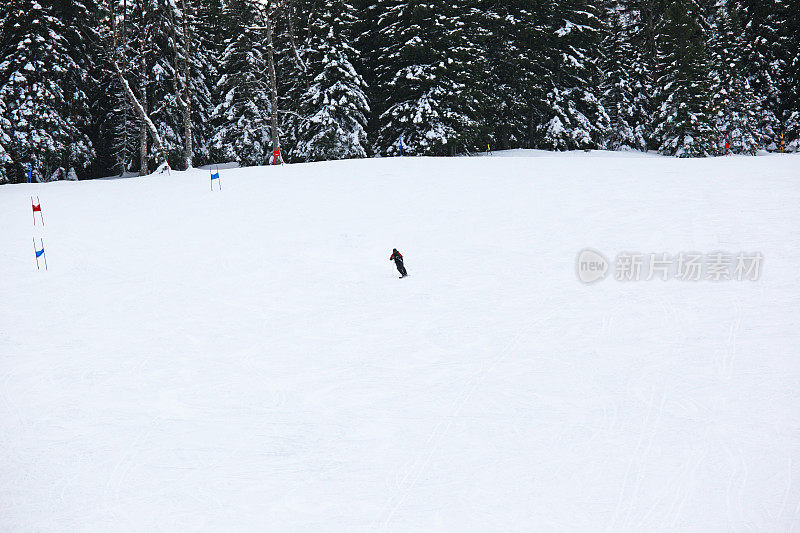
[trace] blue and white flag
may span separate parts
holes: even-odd
[[[35,238],[34,237],[33,243],[35,254],[35,258],[38,271],[41,267],[39,261],[40,256],[44,262],[44,267],[47,271],[47,261],[44,248],[43,239],[40,239],[41,249],[38,248],[35,242]]]

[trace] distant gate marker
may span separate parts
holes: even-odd
[[[217,168],[216,172],[211,173],[210,175],[211,191],[213,191],[214,181],[216,180],[218,184],[218,190],[222,191],[221,190],[221,180],[218,168]]]

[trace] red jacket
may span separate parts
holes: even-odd
[[[398,251],[395,250],[391,256],[390,255],[390,260],[398,260],[402,261],[403,259],[402,254]]]

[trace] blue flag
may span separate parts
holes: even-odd
[[[211,180],[218,179],[220,178],[218,171],[217,173],[212,173],[211,176]]]
[[[28,183],[30,183],[32,178],[32,166],[29,162],[27,175],[28,179]]]
[[[47,260],[44,247],[43,239],[40,238],[41,250],[39,250],[35,242],[35,238],[32,238],[36,261],[37,270],[41,270],[40,269],[39,257],[43,258],[45,271],[47,268]]]

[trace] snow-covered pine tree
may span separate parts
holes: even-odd
[[[654,120],[657,103],[655,96],[657,92],[655,87],[657,50],[656,43],[656,29],[663,19],[664,9],[664,0],[620,0],[624,13],[623,19],[632,54],[631,65],[633,70],[630,74],[633,84],[633,119],[636,138],[644,139],[647,149],[654,149],[659,146],[653,141]]]
[[[211,119],[214,109],[221,101],[216,90],[216,84],[219,78],[218,66],[225,49],[224,7],[222,0],[192,0],[186,3],[191,5],[193,12],[190,17],[190,27],[193,38],[192,59],[191,90],[193,99],[191,108],[194,134],[194,165],[210,164],[210,141],[214,133]]]
[[[165,71],[171,71],[171,79],[168,85],[172,95],[164,100],[168,106],[164,114],[172,124],[164,126],[165,131],[175,127],[175,142],[180,143],[173,148],[177,156],[170,159],[176,168],[184,169],[197,163],[202,164],[208,159],[208,149],[206,133],[212,108],[212,99],[208,76],[215,80],[217,58],[214,33],[221,28],[212,26],[215,22],[218,26],[221,21],[215,19],[222,7],[220,0],[205,3],[198,0],[162,0],[159,21],[163,27],[157,30],[169,32],[165,37],[166,56]],[[205,27],[204,22],[212,23],[210,27]],[[203,48],[206,44],[210,45],[208,49]]]
[[[701,157],[719,154],[719,137],[714,128],[710,91],[711,85],[709,64],[706,44],[708,40],[706,21],[703,20],[704,11],[696,0],[670,0],[666,10],[665,17],[659,29],[658,54],[658,79],[657,84],[660,88],[660,105],[656,115],[655,137],[659,144],[659,150],[662,154],[680,157]]]
[[[284,160],[281,142],[281,119],[279,115],[280,88],[278,78],[276,55],[276,43],[280,34],[280,20],[285,14],[285,9],[290,0],[253,0],[252,5],[255,12],[258,25],[257,29],[262,33],[266,51],[267,80],[269,89],[270,115],[270,133],[272,141],[273,155],[269,159],[269,164],[284,164]]]
[[[0,145],[0,183],[4,183],[8,181],[8,175],[6,169],[6,165],[12,162],[10,157],[5,150],[1,142]],[[0,138],[2,135],[2,131],[0,131]],[[1,108],[0,112],[2,112]]]
[[[760,0],[730,0],[731,9],[739,14],[745,32],[746,56],[742,62],[745,68],[745,76],[759,103],[759,124],[758,128],[759,144],[764,146],[769,150],[778,150],[780,145],[779,104],[779,93],[780,38],[781,15],[779,3],[775,0],[768,1]]]
[[[118,30],[116,56],[107,60],[112,65],[116,62],[133,93],[128,93],[118,76],[116,86],[127,99],[129,108],[136,112],[138,156],[136,166],[142,176],[157,166],[161,168],[167,161],[180,162],[182,153],[182,122],[175,98],[175,56],[173,44],[173,23],[175,6],[173,0],[123,0],[123,4],[129,4],[131,8]],[[122,114],[120,118],[123,124],[128,123]],[[116,75],[116,66],[113,71]]]
[[[480,41],[486,53],[488,66],[486,80],[486,104],[483,118],[487,139],[495,149],[530,148],[535,147],[536,129],[543,116],[545,72],[542,62],[543,51],[550,45],[542,11],[533,3],[527,0],[484,0],[479,7],[481,26],[486,32]]]
[[[367,139],[366,128],[369,109],[364,80],[355,69],[353,61],[358,52],[351,46],[352,37],[350,25],[354,22],[353,7],[345,0],[333,0],[322,5],[310,21],[308,51],[305,60],[311,80],[310,85],[301,97],[303,119],[299,126],[297,147],[295,153],[300,159],[310,161],[367,157]]]
[[[478,134],[481,124],[481,77],[486,74],[484,51],[472,41],[469,27],[476,10],[468,0],[455,0],[448,2],[433,2],[429,0],[384,0],[379,2],[378,35],[382,45],[374,62],[378,99],[389,104],[378,119],[377,151],[384,155],[453,155],[459,151],[476,149],[481,143]]]
[[[83,86],[89,102],[90,124],[86,132],[94,149],[94,155],[91,159],[90,164],[81,173],[90,176],[105,176],[106,165],[101,153],[106,151],[106,139],[100,131],[103,113],[102,102],[108,98],[108,85],[103,82],[109,69],[103,37],[104,19],[109,2],[101,0],[82,0],[86,10],[80,17],[78,27],[80,38],[80,45],[84,50],[81,55],[84,59],[82,69],[85,73]]]
[[[629,33],[628,15],[619,0],[607,0],[604,5],[605,32],[603,42],[603,66],[602,101],[610,120],[605,143],[607,147],[613,150],[647,150],[647,145],[642,128],[637,128],[637,96],[635,74],[635,57]]]
[[[116,61],[128,79],[134,79],[131,71],[136,53],[132,46],[130,36],[133,29],[131,22],[131,12],[132,2],[128,0],[113,0],[113,3],[102,4],[100,16],[101,35],[107,49],[102,57],[98,75],[99,85],[102,90],[93,109],[99,138],[104,141],[97,144],[97,156],[102,169],[99,175],[115,174],[120,175],[135,169],[138,163],[138,147],[140,127],[138,117],[131,106],[109,56],[116,54]],[[116,51],[110,50],[116,43]]]
[[[96,151],[94,174],[98,176],[113,175],[122,175],[125,171],[130,170],[135,148],[133,143],[138,134],[138,126],[135,122],[135,115],[128,103],[110,59],[113,54],[114,35],[116,31],[117,61],[121,67],[126,68],[127,36],[123,29],[127,17],[123,13],[123,6],[128,7],[130,2],[124,0],[100,3],[97,16],[96,29],[99,35],[97,39],[98,55],[94,75],[97,87],[93,95],[92,115],[94,136]],[[129,121],[125,120],[126,113]]]
[[[545,121],[539,126],[538,146],[555,150],[585,149],[601,147],[608,127],[609,118],[599,98],[601,77],[600,65],[601,24],[596,7],[587,0],[561,0],[554,3],[548,3],[546,11],[551,42],[545,53],[546,69]]]
[[[787,115],[787,119],[785,128],[786,132],[784,142],[784,150],[791,152],[800,152],[800,111],[793,109]]]
[[[6,183],[9,179],[9,171],[6,167],[13,162],[10,156],[5,149],[5,145],[9,144],[11,139],[7,132],[11,131],[11,126],[6,116],[4,101],[0,98],[0,183]],[[2,8],[0,8],[0,14],[3,13]]]
[[[747,78],[744,58],[748,56],[745,49],[750,45],[745,41],[738,15],[727,2],[722,2],[716,8],[713,37],[710,48],[712,55],[712,80],[713,84],[711,89],[716,131],[727,137],[732,152],[754,155],[759,148],[758,121],[758,103]]]
[[[103,73],[101,82],[108,90],[107,96],[98,103],[103,111],[98,115],[100,135],[107,143],[98,145],[98,156],[104,160],[109,172],[115,175],[123,175],[125,172],[135,170],[138,164],[138,147],[140,127],[139,119],[131,107],[128,99],[119,84],[116,74],[109,70]]]
[[[280,16],[276,22],[275,33],[277,93],[280,120],[282,157],[286,162],[301,160],[295,157],[298,143],[300,127],[304,118],[302,114],[306,103],[304,99],[312,80],[307,59],[310,49],[310,28],[318,10],[325,8],[326,4],[309,0],[293,0],[285,3]]]
[[[267,78],[267,62],[265,46],[261,31],[252,29],[257,23],[256,14],[248,0],[232,0],[226,3],[226,33],[230,39],[221,59],[219,67],[220,76],[216,88],[221,100],[212,113],[214,132],[212,139],[212,158],[217,161],[235,161],[244,166],[267,164],[272,151],[270,128],[270,90]]]
[[[136,0],[133,4],[128,20],[128,44],[132,51],[126,57],[130,64],[121,67],[129,84],[133,89],[134,95],[142,109],[141,113],[137,112],[137,120],[139,127],[138,136],[138,165],[139,175],[145,175],[149,173],[150,151],[150,145],[147,120],[154,124],[151,118],[149,90],[152,74],[149,68],[148,57],[152,56],[151,50],[153,45],[150,38],[150,34],[152,27],[150,20],[154,9],[154,0]],[[135,104],[124,88],[124,84],[120,83],[131,107],[136,108]],[[165,144],[164,149],[169,149]]]
[[[387,98],[389,94],[388,87],[381,86],[388,75],[385,63],[386,59],[384,52],[394,41],[396,35],[394,31],[381,31],[381,27],[388,21],[386,17],[390,4],[394,5],[396,1],[378,0],[352,0],[355,7],[358,20],[354,27],[356,35],[355,46],[359,53],[355,60],[357,69],[364,79],[367,87],[366,92],[370,106],[371,113],[368,118],[367,132],[370,142],[369,155],[379,155],[377,141],[378,136],[382,122],[381,117],[392,104]]]
[[[49,182],[64,180],[66,177],[66,170],[62,167],[58,167],[51,175],[48,181],[51,181]]]
[[[87,172],[92,168],[96,158],[96,145],[93,141],[96,137],[95,121],[93,117],[96,102],[102,89],[98,84],[98,75],[101,65],[102,51],[99,32],[100,0],[82,0],[65,3],[58,2],[54,11],[64,23],[66,29],[65,34],[71,54],[77,67],[74,85],[66,85],[69,89],[75,91],[69,100],[74,123],[81,131],[81,140],[71,146],[72,155],[61,162],[65,168],[79,169],[83,172]],[[78,155],[82,150],[84,155]]]
[[[779,53],[781,69],[780,76],[780,104],[784,150],[795,152],[800,151],[800,0],[779,0],[779,9],[781,23],[779,27],[780,41]]]
[[[32,163],[37,176],[49,176],[58,166],[69,165],[84,168],[89,164],[94,154],[90,141],[85,131],[90,122],[88,98],[84,90],[86,82],[85,50],[81,33],[81,17],[85,17],[86,7],[82,1],[62,2],[51,0],[9,0],[3,4],[0,32],[2,36],[0,54],[0,98],[3,102],[7,141],[5,149],[14,161],[12,181],[23,181],[24,164]]]
[[[176,99],[176,62],[179,58],[175,52],[180,46],[180,28],[175,25],[181,15],[174,0],[145,0],[146,8],[144,22],[147,26],[145,33],[148,37],[145,47],[145,57],[147,76],[147,91],[149,115],[156,127],[169,154],[169,161],[178,168],[182,167],[184,140],[183,123],[178,103]]]

